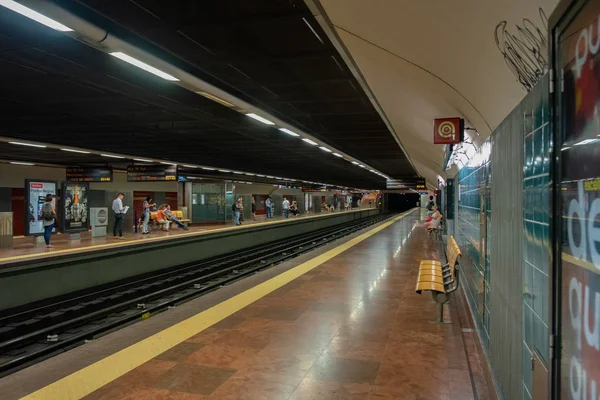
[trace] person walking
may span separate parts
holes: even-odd
[[[122,201],[124,197],[124,193],[119,193],[117,197],[113,200],[112,207],[113,213],[114,211],[115,219],[113,229],[113,236],[117,239],[117,229],[119,234],[118,239],[122,239],[122,235],[124,219],[124,214],[125,210],[123,206],[123,202]]]
[[[265,201],[266,217],[268,219],[272,218],[271,205],[271,198],[269,195]]]
[[[149,233],[148,229],[148,225],[150,220],[150,212],[151,208],[155,208],[156,204],[151,202],[153,201],[153,200],[151,196],[147,196],[143,203],[142,210],[143,215],[143,219],[142,234],[147,234]]]
[[[287,199],[285,196],[282,205],[285,219],[286,217],[286,220],[289,216],[289,211],[290,203]]]
[[[52,203],[53,201],[53,196],[50,194],[46,194],[45,201],[41,208],[43,222],[44,232],[44,240],[47,248],[54,248],[50,243],[51,236],[55,225],[56,220],[56,216],[55,209]]]

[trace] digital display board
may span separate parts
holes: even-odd
[[[137,182],[144,181],[142,182],[163,181],[178,181],[178,170],[176,165],[132,165],[127,167],[127,178],[128,182]]]
[[[61,205],[62,211],[62,232],[71,233],[87,231],[89,226],[89,205],[88,201],[89,185],[88,183],[63,182],[61,193],[62,201]]]
[[[561,284],[557,285],[561,299],[561,345],[556,347],[561,350],[561,398],[577,400],[597,398],[598,394],[597,384],[600,380],[600,136],[600,49],[598,45],[600,1],[587,1],[567,25],[560,28],[556,69],[564,81],[558,84],[559,108],[558,116],[559,134],[555,141],[560,160],[557,187],[557,218],[563,217],[556,225],[562,238],[558,241]]]
[[[423,190],[427,189],[426,182],[425,178],[404,178],[400,179],[388,179],[386,183],[386,189],[406,189]]]
[[[113,171],[112,167],[66,167],[66,181],[73,182],[112,182],[113,178]]]
[[[56,205],[57,183],[56,181],[41,180],[25,180],[25,199],[26,203],[25,224],[25,235],[28,236],[42,235],[44,231],[44,221],[42,215],[42,206],[44,205],[46,196],[50,194],[54,197],[52,201],[52,205],[57,215]]]

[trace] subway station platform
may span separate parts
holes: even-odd
[[[425,258],[442,258],[440,243],[429,237],[421,224],[422,215],[417,209],[373,228],[294,261],[265,271],[141,323],[135,324],[0,380],[0,390],[7,398],[46,399],[334,399],[489,399],[493,396],[484,358],[460,289],[446,308],[446,324],[435,324],[436,305],[427,294],[417,295],[414,290],[419,261]]]

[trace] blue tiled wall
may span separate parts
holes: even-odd
[[[531,360],[533,349],[537,348],[543,358],[548,362],[548,338],[549,290],[550,234],[549,230],[550,186],[550,157],[551,139],[550,134],[547,80],[543,80],[528,96],[523,105],[525,121],[524,165],[523,169],[524,181],[523,227],[525,234],[525,242],[523,246],[523,348],[524,376],[523,380],[524,390],[523,399],[531,399]]]

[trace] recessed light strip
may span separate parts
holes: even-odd
[[[157,76],[169,81],[179,81],[179,79],[158,69],[147,64],[122,52],[110,52],[109,54],[139,68]]]
[[[35,21],[46,26],[61,32],[70,32],[74,30],[62,24],[39,13],[14,1],[10,0],[0,0],[0,5],[5,7],[11,10]]]
[[[276,124],[271,121],[266,119],[256,114],[252,113],[246,113],[245,115],[251,118],[261,122],[267,125],[274,125]]]
[[[23,146],[39,148],[45,148],[48,146],[44,145],[36,144],[23,142],[19,142],[11,141],[12,142],[7,142],[10,144]]]
[[[84,154],[90,154],[90,152],[88,151],[74,149],[62,148],[60,150],[67,152],[77,153]]]

